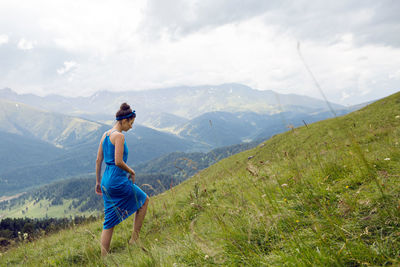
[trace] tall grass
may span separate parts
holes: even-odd
[[[67,230],[31,243],[25,244],[2,255],[0,265],[19,264],[30,266],[67,266],[76,265],[99,266],[216,266],[376,266],[400,264],[400,185],[399,180],[400,162],[400,92],[349,115],[297,128],[274,137],[255,148],[223,160],[168,191],[151,198],[139,244],[131,247],[127,244],[133,225],[133,216],[115,228],[110,255],[103,260],[100,256],[100,243],[101,221]]]

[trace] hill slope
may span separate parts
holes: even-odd
[[[105,265],[137,266],[178,265],[190,266],[235,265],[258,266],[263,265],[316,266],[350,266],[399,264],[400,238],[400,210],[399,206],[400,188],[398,177],[400,170],[400,92],[351,114],[301,127],[276,136],[255,148],[223,160],[169,191],[151,199],[148,214],[143,227],[141,243],[133,247],[126,246],[134,218],[125,221],[116,228],[111,246],[112,252],[105,260]],[[0,264],[53,265],[101,265],[99,241],[101,221],[68,230],[20,247],[3,254],[0,260]]]
[[[56,147],[49,143],[36,138],[32,138],[23,136],[17,134],[13,134],[0,131],[0,138],[1,142],[0,149],[0,173],[6,172],[15,169],[28,166],[34,164],[40,161],[49,161],[54,158],[60,156],[62,153],[62,149]]]
[[[90,174],[54,182],[50,184],[29,191],[8,201],[0,201],[0,219],[5,217],[14,218],[22,218],[26,217],[30,218],[65,217],[80,215],[96,215],[103,212],[103,202],[102,198],[92,193],[95,185],[95,174]],[[224,158],[256,146],[261,140],[257,142],[245,143],[232,146],[215,149],[207,153],[195,152],[197,153],[174,152],[150,161],[138,165],[134,167],[136,174],[136,184],[142,188],[149,196],[157,195],[189,178],[200,170],[204,169]]]
[[[260,139],[264,140],[276,134],[287,131],[289,125],[294,127],[333,117],[331,112],[318,112],[312,113],[294,112],[290,111],[270,115],[251,112],[230,113],[228,112],[211,112],[205,113],[200,116],[193,119],[174,129],[180,137],[190,140],[194,140],[217,147],[226,146]],[[336,110],[338,115],[343,115],[349,113],[348,109]]]
[[[94,169],[98,144],[102,134],[111,127],[100,123],[62,114],[39,109],[20,103],[13,102],[8,100],[0,99],[0,137],[2,141],[0,145],[0,196],[19,193],[32,187],[41,185],[69,177],[91,173]],[[195,141],[185,140],[175,135],[161,132],[139,125],[134,125],[134,131],[126,132],[126,139],[130,151],[134,151],[129,158],[129,164],[139,164],[175,151],[183,151],[187,152],[208,150],[209,146]]]
[[[69,147],[80,143],[84,140],[90,139],[94,133],[104,125],[96,122],[86,120],[79,118],[35,108],[22,103],[12,102],[4,99],[0,99],[0,131],[16,134],[27,137],[36,138],[50,143],[56,146],[63,147]]]

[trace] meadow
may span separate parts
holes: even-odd
[[[251,149],[222,160],[167,191],[151,198],[139,242],[132,246],[127,246],[133,223],[133,215],[115,228],[110,255],[101,259],[99,239],[102,227],[102,220],[71,228],[31,242],[24,243],[0,255],[0,265],[47,266],[222,266],[369,266],[400,265],[400,256],[400,92],[350,114],[291,129],[270,139]]]

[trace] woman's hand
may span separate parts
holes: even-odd
[[[98,195],[102,195],[101,186],[100,184],[96,183],[95,190],[96,194]]]
[[[133,182],[131,183],[135,183],[135,173],[132,169],[129,175],[129,176],[128,180],[129,179]]]

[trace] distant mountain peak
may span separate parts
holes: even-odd
[[[7,88],[0,89],[0,96],[4,96],[11,95],[13,96],[18,95],[17,93],[10,88],[6,87]]]
[[[168,113],[182,118],[191,119],[211,111],[244,112],[249,111],[264,114],[272,114],[284,111],[304,111],[313,112],[328,109],[327,104],[322,100],[310,97],[292,94],[280,94],[270,90],[259,90],[240,83],[226,83],[217,85],[181,86],[148,90],[136,91],[115,92],[104,90],[98,91],[88,97],[65,97],[56,95],[43,97],[34,95],[22,94],[17,94],[10,89],[3,89],[0,93],[0,97],[14,101],[57,112],[61,110],[70,115],[74,115],[79,114],[83,117],[95,114],[109,114],[112,118],[122,102],[128,102],[132,108],[136,110],[138,115],[138,121],[145,119],[151,112],[162,113]],[[332,103],[333,109],[340,109],[345,107]]]

